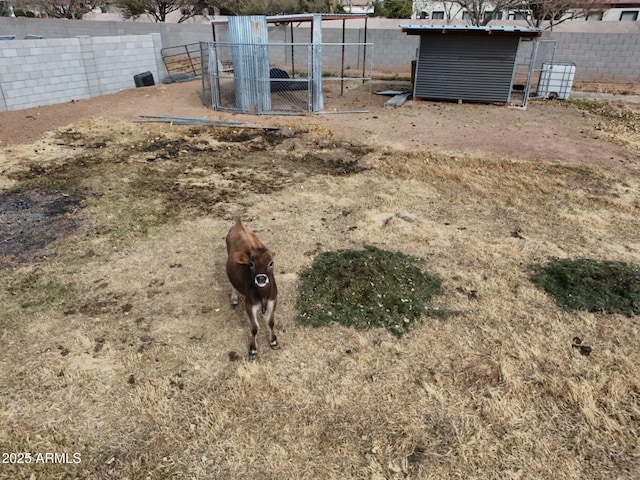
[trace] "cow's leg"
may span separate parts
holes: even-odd
[[[235,287],[231,286],[231,304],[232,308],[236,308],[238,304],[238,293]]]
[[[272,349],[280,349],[275,332],[275,318],[274,316],[276,304],[276,300],[267,300],[266,307],[264,312],[264,316],[268,329],[269,342]]]
[[[245,302],[247,302],[246,310],[249,317],[251,330],[249,348],[249,360],[255,360],[257,356],[257,350],[256,337],[259,331],[258,314],[260,310],[260,304],[250,305],[245,298]]]

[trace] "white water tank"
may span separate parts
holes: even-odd
[[[536,97],[549,98],[555,98],[564,100],[568,100],[571,90],[576,68],[575,64],[571,63],[543,63],[536,93]]]

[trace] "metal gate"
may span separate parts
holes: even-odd
[[[192,79],[198,77],[202,74],[201,56],[200,43],[189,44],[163,48],[161,50],[161,54],[165,67],[170,78],[174,79]]]

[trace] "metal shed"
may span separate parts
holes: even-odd
[[[458,101],[466,101],[490,103],[495,102],[509,103],[511,99],[518,49],[522,39],[536,39],[541,36],[541,29],[526,27],[492,27],[415,25],[399,26],[407,35],[420,35],[420,41],[413,83],[413,96],[419,98]],[[534,58],[529,64],[533,66]]]

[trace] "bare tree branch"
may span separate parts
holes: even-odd
[[[242,15],[272,15],[283,14],[306,13],[321,13],[331,11],[333,2],[332,0],[213,0],[213,5],[220,10],[221,14]]]
[[[205,0],[117,0],[116,3],[122,14],[127,19],[134,18],[138,18],[143,15],[147,15],[157,22],[165,22],[168,15],[174,12],[179,11],[181,15],[177,23],[181,23],[190,18],[199,15],[207,16],[209,2]]]
[[[26,12],[34,12],[41,16],[46,16],[54,18],[81,19],[84,14],[90,12],[100,4],[100,0],[28,0],[21,0],[14,2],[14,8]]]
[[[493,12],[510,12],[517,13],[532,26],[551,29],[556,25],[565,21],[583,17],[592,12],[601,10],[598,4],[602,0],[498,0],[494,1],[484,0],[454,0],[453,3],[458,5],[466,11],[468,16],[467,20],[473,26],[487,26],[493,19]]]
[[[602,11],[602,2],[599,0],[529,0],[526,5],[531,13],[529,22],[532,26],[541,27],[545,24],[545,29],[551,29],[555,26],[566,21],[582,18],[596,11]]]

